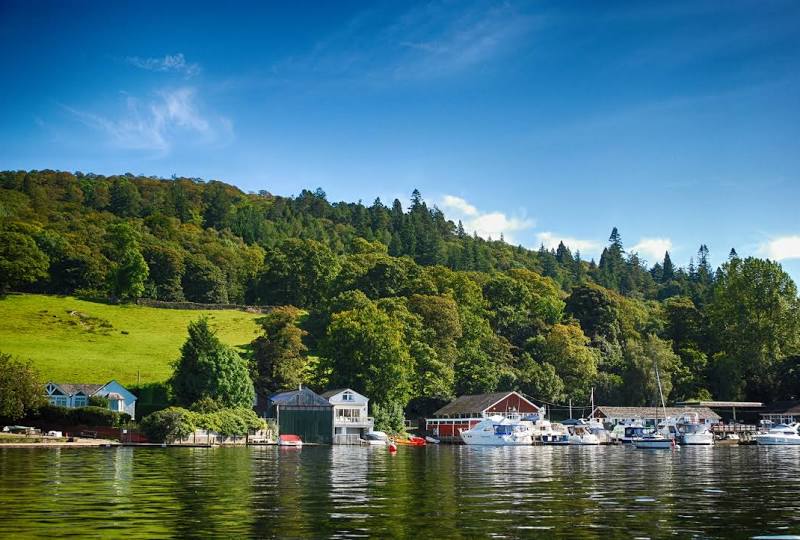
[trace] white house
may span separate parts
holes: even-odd
[[[374,425],[374,419],[368,416],[368,407],[369,399],[351,389],[336,389],[321,394],[333,406],[334,444],[357,444],[364,433],[373,431]]]
[[[73,408],[88,406],[89,396],[99,396],[107,398],[109,402],[109,409],[116,412],[126,413],[135,419],[135,405],[138,398],[114,379],[103,385],[95,384],[74,384],[49,382],[45,385],[46,397],[51,405]]]

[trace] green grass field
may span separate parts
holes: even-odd
[[[32,360],[44,379],[72,383],[104,383],[114,378],[123,384],[137,383],[137,372],[142,383],[163,381],[171,375],[173,361],[178,357],[180,347],[187,337],[186,329],[189,322],[207,314],[221,341],[239,348],[249,343],[257,334],[256,314],[230,310],[215,310],[211,311],[162,309],[130,305],[117,306],[85,301],[70,297],[24,294],[12,294],[0,300],[0,352]]]

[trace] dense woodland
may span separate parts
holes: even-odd
[[[257,390],[262,394],[304,383],[318,389],[347,386],[371,396],[379,414],[422,414],[454,395],[515,388],[545,402],[585,404],[593,387],[597,402],[617,404],[653,404],[657,402],[656,363],[669,401],[699,398],[772,400],[800,398],[800,305],[795,284],[775,261],[739,257],[732,248],[726,262],[714,270],[705,244],[685,267],[665,256],[651,267],[635,253],[626,252],[621,234],[614,228],[599,261],[587,260],[567,248],[530,250],[470,234],[414,191],[406,210],[401,202],[330,203],[322,190],[301,192],[297,197],[277,197],[265,191],[247,194],[223,182],[184,178],[165,179],[127,175],[109,177],[53,171],[9,171],[0,173],[0,290],[81,295],[124,302],[140,298],[208,303],[240,303],[277,306],[261,320],[263,334],[252,343],[248,361]]]

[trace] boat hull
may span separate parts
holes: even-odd
[[[670,449],[675,446],[674,441],[670,439],[659,439],[657,440],[637,440],[633,441],[634,447],[641,449]]]
[[[791,438],[768,436],[757,436],[755,437],[757,445],[770,446],[800,446],[800,438]]]
[[[713,434],[709,433],[695,434],[685,434],[681,436],[680,441],[682,445],[701,446],[710,446],[714,444]]]

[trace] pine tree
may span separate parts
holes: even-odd
[[[675,269],[670,257],[668,250],[665,254],[662,265],[662,270],[661,283],[666,283],[672,280],[674,276]]]

